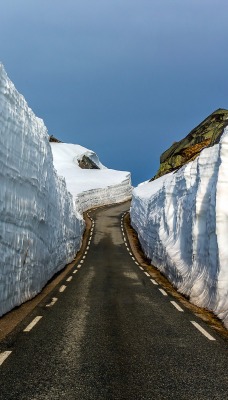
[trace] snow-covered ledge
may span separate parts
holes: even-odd
[[[202,151],[198,158],[184,166],[175,173],[171,173],[151,182],[146,182],[134,189],[131,210],[131,221],[138,234],[144,252],[150,259],[152,264],[162,271],[180,292],[188,296],[192,303],[212,310],[224,323],[228,328],[228,248],[227,244],[228,236],[228,128],[226,128],[221,138],[220,143]]]
[[[122,202],[131,199],[132,188],[131,185],[131,176],[129,172],[113,170],[105,167],[99,160],[98,156],[92,151],[86,148],[76,144],[58,143],[51,143],[54,165],[59,175],[65,178],[68,189],[73,196],[77,207],[80,212],[82,212],[93,207]],[[79,162],[85,156],[95,164],[100,169],[80,169]]]

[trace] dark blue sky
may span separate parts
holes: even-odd
[[[49,132],[63,141],[81,144],[96,151],[104,164],[111,168],[131,171],[134,185],[153,176],[158,168],[160,154],[174,142],[182,138],[196,125],[216,108],[228,108],[228,53],[227,49],[228,31],[228,0],[55,0],[8,0],[1,3],[0,45],[0,58],[9,76],[35,113],[44,120]]]

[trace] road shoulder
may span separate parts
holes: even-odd
[[[130,246],[136,260],[151,276],[153,278],[169,293],[181,303],[188,309],[192,311],[195,315],[205,322],[212,328],[222,337],[225,339],[228,339],[228,330],[224,326],[220,320],[210,311],[196,306],[188,301],[189,300],[177,291],[163,274],[155,267],[151,265],[150,261],[144,254],[139,241],[136,231],[132,227],[130,221],[130,215],[131,214],[127,213],[124,218],[124,225]]]

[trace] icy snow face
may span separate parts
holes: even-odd
[[[224,322],[225,326],[228,327],[228,249],[227,245],[228,227],[228,128],[226,128],[219,144],[203,150],[197,159],[189,163],[176,172],[165,175],[154,181],[139,186],[134,190],[131,211],[131,223],[138,233],[141,244],[146,254],[154,265],[160,269],[177,288],[181,292],[189,297],[194,304],[213,310]]]
[[[16,90],[14,86],[7,76],[2,65],[0,64],[0,205],[0,316],[6,312],[37,294],[50,278],[67,263],[73,259],[80,246],[84,223],[80,215],[76,213],[72,197],[67,191],[64,179],[58,177],[54,169],[51,149],[48,139],[47,131],[42,120],[38,119],[27,105],[26,101]]]
[[[82,212],[92,207],[121,202],[131,198],[131,182],[130,173],[121,171],[112,170],[105,167],[101,164],[96,154],[90,150],[78,145],[73,144],[57,143],[52,142],[51,146],[53,154],[53,159],[54,165],[59,175],[63,176],[66,180],[67,188],[73,196],[78,209]],[[91,159],[101,169],[81,169],[78,164],[78,160],[82,159],[84,155]]]

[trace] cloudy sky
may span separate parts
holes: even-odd
[[[217,108],[228,108],[228,53],[227,49],[228,35],[228,0],[59,0],[8,0],[1,3],[0,46],[0,58],[10,78],[36,114],[43,119],[50,133],[63,141],[81,144],[96,151],[104,164],[112,168],[132,171],[134,185],[153,176],[158,168],[160,154],[175,141],[179,140],[204,118]]]

